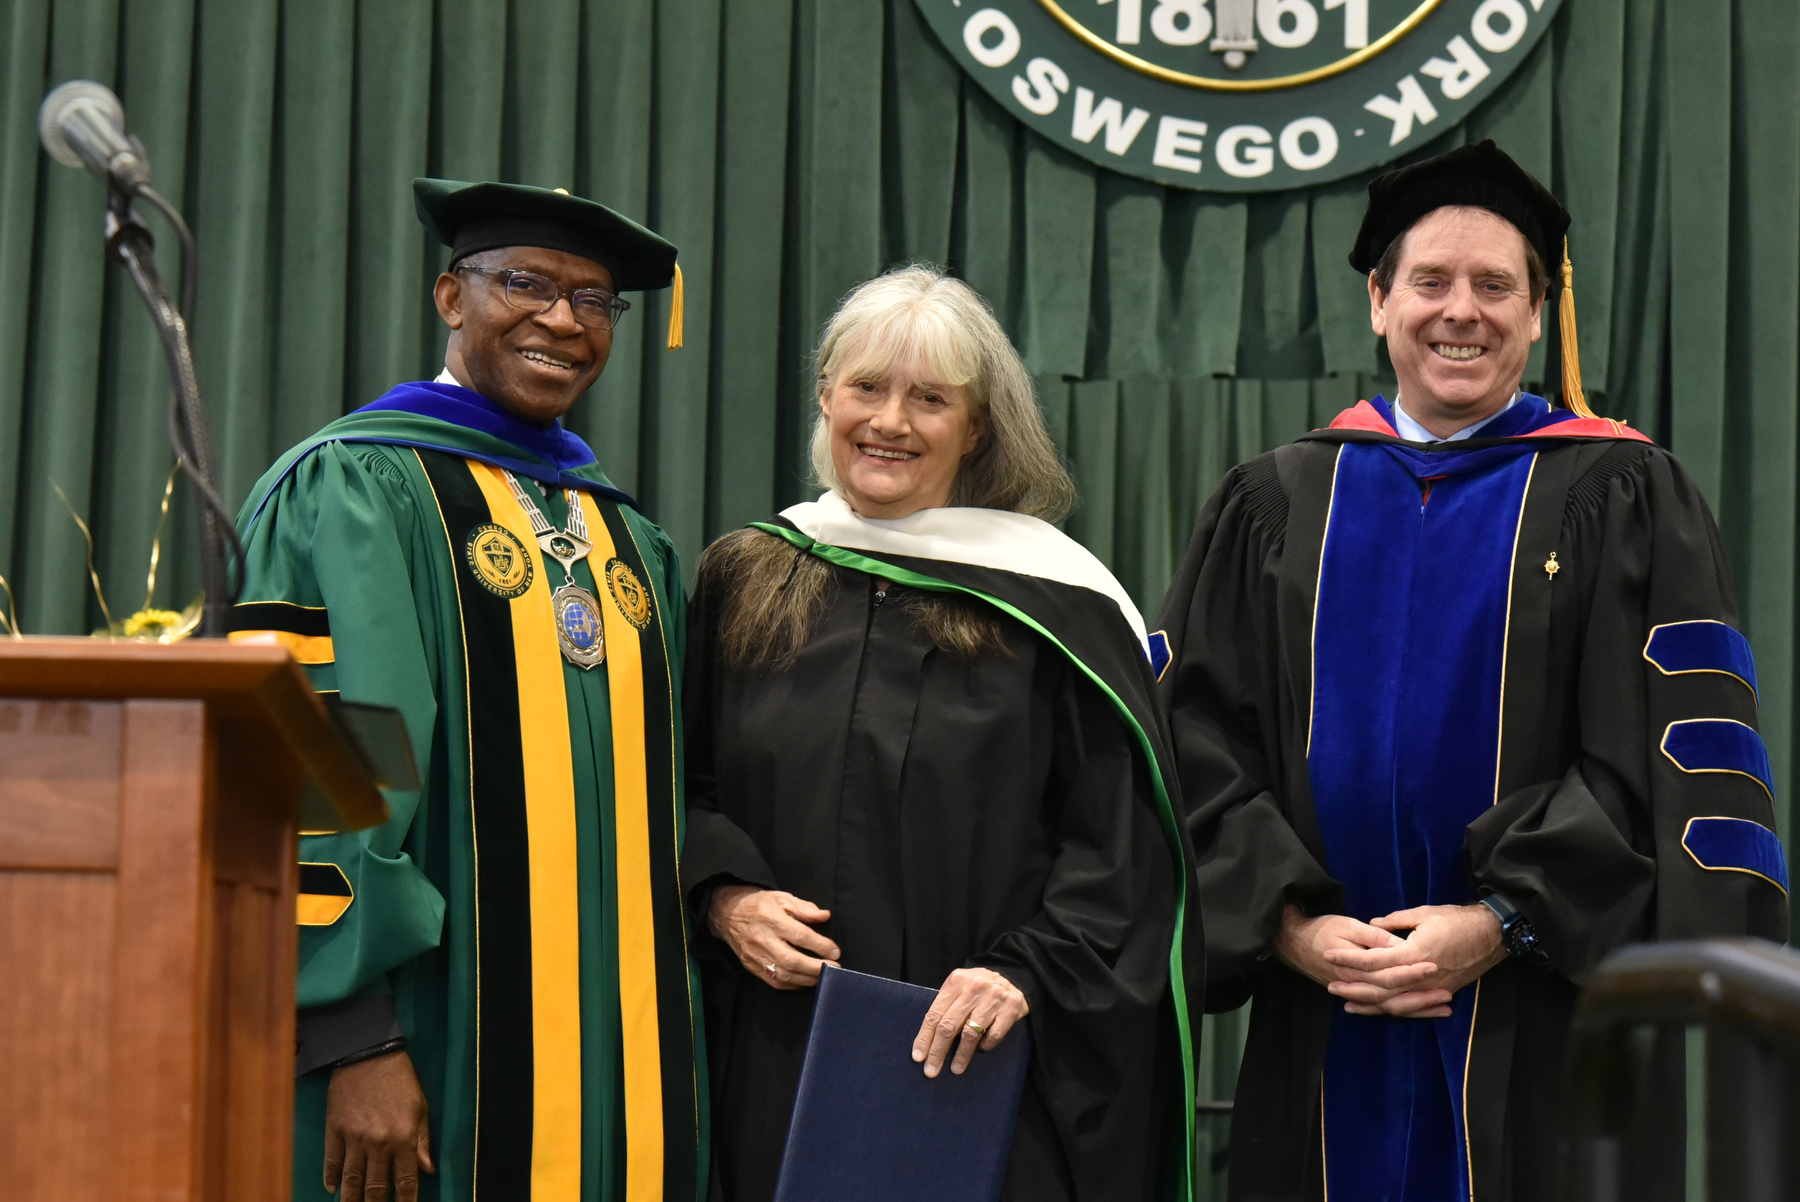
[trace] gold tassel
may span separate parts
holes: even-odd
[[[684,317],[684,286],[681,268],[677,263],[674,270],[667,341],[667,349],[672,351],[683,346]]]
[[[1565,236],[1564,258],[1562,264],[1562,292],[1559,309],[1559,323],[1562,357],[1563,405],[1582,418],[1593,418],[1598,416],[1587,406],[1581,380],[1575,306],[1572,284],[1573,271],[1568,249],[1568,240]]]

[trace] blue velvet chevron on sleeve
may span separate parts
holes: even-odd
[[[1682,846],[1701,868],[1711,871],[1733,871],[1749,873],[1767,879],[1787,894],[1789,880],[1783,850],[1776,833],[1758,823],[1732,817],[1696,817],[1689,821],[1682,837]]]
[[[1728,719],[1693,719],[1669,723],[1662,741],[1662,752],[1682,771],[1688,773],[1726,772],[1737,773],[1753,778],[1764,788],[1773,803],[1772,773],[1766,746],[1756,731],[1744,723]]]
[[[1693,673],[1718,673],[1735,677],[1756,693],[1757,679],[1750,643],[1744,635],[1726,623],[1714,620],[1693,620],[1660,625],[1653,628],[1645,646],[1644,657],[1666,675]]]

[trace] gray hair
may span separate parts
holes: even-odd
[[[966,284],[929,265],[917,264],[893,269],[852,289],[826,325],[815,355],[817,399],[823,404],[836,382],[848,376],[885,377],[897,363],[909,360],[924,364],[936,385],[968,386],[975,416],[986,416],[986,430],[977,447],[962,460],[948,504],[1015,511],[1055,523],[1075,504],[1075,487],[1047,432],[1028,372],[985,300]],[[822,411],[816,418],[811,442],[811,462],[818,484],[842,494],[831,453],[829,424]]]

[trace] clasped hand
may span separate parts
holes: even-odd
[[[841,958],[837,944],[812,927],[829,919],[831,913],[787,892],[733,884],[715,888],[708,915],[709,929],[732,949],[745,969],[775,989],[792,990],[816,986],[824,964]],[[1002,974],[983,968],[963,968],[950,973],[924,1019],[912,1046],[912,1060],[923,1065],[925,1077],[937,1076],[954,1043],[951,1073],[962,1074],[977,1049],[992,1050],[1030,1009],[1022,992]]]
[[[1450,1016],[1452,995],[1506,958],[1498,920],[1485,905],[1427,906],[1398,911],[1365,923],[1339,914],[1309,918],[1291,904],[1285,909],[1276,949],[1280,960],[1325,987],[1354,1015],[1435,1018]]]

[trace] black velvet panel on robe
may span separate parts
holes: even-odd
[[[830,599],[797,661],[787,669],[727,670],[715,656],[717,602],[703,579],[692,607],[685,702],[688,724],[688,825],[682,865],[703,965],[713,1106],[715,1196],[730,1202],[765,1202],[773,1194],[809,1028],[812,991],[778,991],[744,970],[696,910],[725,879],[785,890],[832,911],[822,930],[840,945],[844,967],[937,988],[955,968],[981,965],[1003,973],[1027,995],[1035,1046],[1003,1196],[1017,1202],[1151,1198],[1171,1099],[1182,1094],[1180,1050],[1166,995],[1175,903],[1175,871],[1131,737],[1100,692],[1048,643],[1012,619],[1003,619],[1010,651],[969,660],[938,650],[912,622],[905,588],[893,584],[879,605],[873,577],[834,565]]]
[[[1739,625],[1717,530],[1699,492],[1670,454],[1643,442],[1544,438],[1516,537],[1497,804],[1468,826],[1462,852],[1474,887],[1504,895],[1531,920],[1553,962],[1548,972],[1508,960],[1483,977],[1466,1087],[1473,1194],[1484,1202],[1531,1202],[1556,1195],[1563,1051],[1578,986],[1610,951],[1629,941],[1740,935],[1785,939],[1788,901],[1772,883],[1744,872],[1702,870],[1680,844],[1689,817],[1728,815],[1774,826],[1770,797],[1753,778],[1735,773],[1682,773],[1659,748],[1669,722],[1705,717],[1756,723],[1755,697],[1741,681],[1717,672],[1664,675],[1643,656],[1652,626],[1700,619]],[[1163,679],[1207,926],[1207,1008],[1221,1011],[1255,999],[1233,1116],[1229,1195],[1240,1202],[1294,1202],[1321,1197],[1319,1082],[1335,1000],[1272,956],[1284,904],[1322,915],[1343,906],[1314,815],[1307,764],[1313,608],[1336,454],[1342,441],[1395,441],[1363,432],[1320,431],[1232,470],[1207,504],[1157,624],[1167,631],[1173,660]],[[1627,1152],[1633,1198],[1681,1197],[1680,1041],[1657,1052],[1670,1125]],[[1370,615],[1371,637],[1382,637],[1381,615]],[[1554,550],[1560,571],[1543,570]]]

